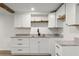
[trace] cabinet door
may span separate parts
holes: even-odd
[[[23,13],[25,14],[16,14],[15,17],[15,21],[14,24],[15,22],[15,27],[30,27],[31,25],[31,15],[29,14]]]
[[[55,17],[56,17],[55,13],[50,13],[48,16],[48,27],[50,28],[51,27],[55,27],[56,25],[56,21]]]
[[[22,27],[23,26],[22,23],[23,22],[22,19],[22,15],[15,15],[14,22],[14,27]]]
[[[57,11],[57,16],[59,16],[60,14],[60,16],[64,15],[66,10],[65,9],[65,4],[61,6]]]
[[[49,44],[50,51],[50,54],[53,56],[55,56],[55,42],[56,38],[50,38],[49,40],[50,42],[49,41],[50,46]]]
[[[31,27],[31,15],[29,13],[28,15],[26,14],[23,15],[23,21],[22,19],[23,23],[23,27]]]
[[[56,49],[55,54],[57,56],[62,56],[62,49],[63,51],[61,44],[60,46],[57,42],[55,45],[55,51]]]
[[[71,25],[75,24],[75,23],[76,17],[75,19],[76,15],[76,4],[74,3],[69,3],[67,4],[66,5],[66,24]]]
[[[79,46],[64,46],[62,52],[62,56],[79,56]]]
[[[38,50],[38,39],[34,38],[31,38],[30,41],[30,53],[39,53]]]
[[[11,50],[12,54],[17,55],[15,54],[19,55],[23,55],[29,53],[29,48],[23,47],[18,47],[20,48],[16,47],[15,48],[11,48]]]
[[[47,38],[42,38],[38,39],[41,41],[39,43],[40,53],[49,53],[49,39]]]
[[[60,20],[58,20],[59,16],[62,16],[66,14],[65,12],[66,12],[65,8],[66,10],[65,5],[66,4],[63,5],[57,10],[56,15],[56,27],[63,27],[63,22]]]

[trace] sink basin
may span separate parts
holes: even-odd
[[[45,38],[45,36],[30,36],[33,38]]]
[[[47,35],[43,35],[43,34],[39,36],[37,35],[31,35],[32,38],[50,38],[54,36]]]

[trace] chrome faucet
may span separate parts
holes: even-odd
[[[38,36],[40,36],[39,27],[37,30]]]

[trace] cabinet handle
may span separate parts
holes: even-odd
[[[22,51],[22,49],[18,49],[18,51]]]
[[[37,42],[40,43],[40,41]]]
[[[57,48],[61,48],[60,47],[56,45]]]
[[[18,39],[20,41],[23,39]]]
[[[56,56],[60,56],[57,52],[56,55]]]
[[[22,43],[18,43],[17,45],[24,45]]]

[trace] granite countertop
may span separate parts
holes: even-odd
[[[57,37],[52,37],[54,36],[48,37],[50,36],[42,37],[37,37],[25,36],[14,36],[10,38],[59,38]]]
[[[79,42],[75,42],[74,40],[72,41],[57,41],[58,44],[62,46],[79,46]]]
[[[51,35],[46,35],[42,36],[34,35],[26,35],[28,36],[24,35],[26,36],[22,35],[24,36],[20,35],[15,36],[17,35],[10,37],[12,38],[63,38],[63,36],[59,35],[61,36]]]

